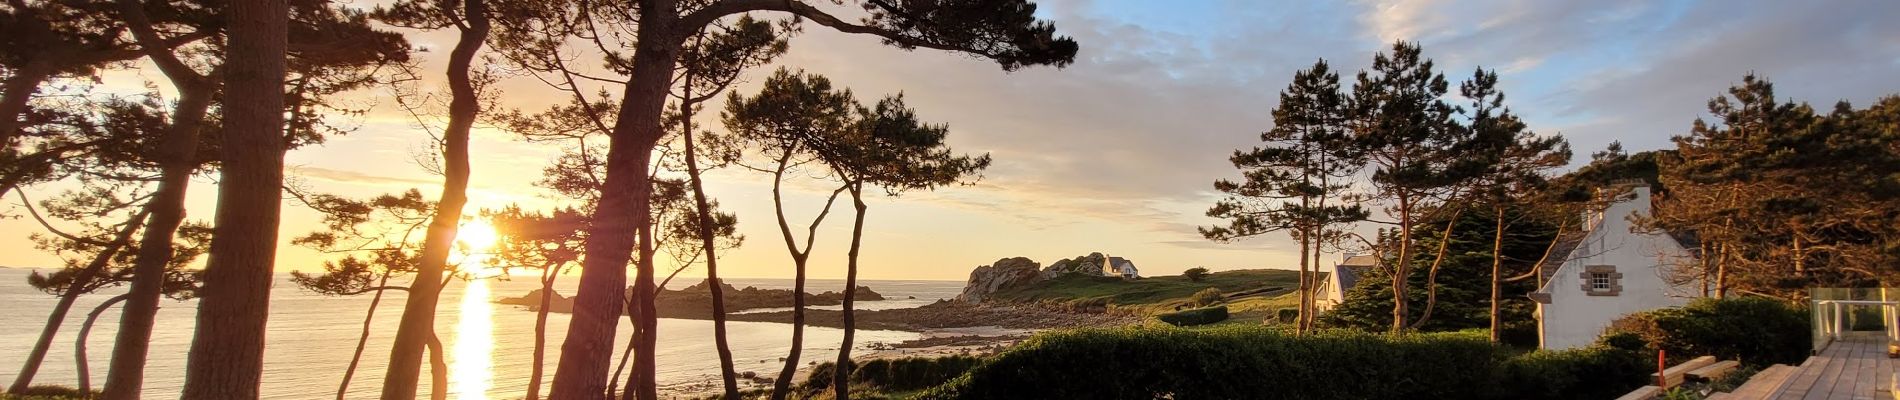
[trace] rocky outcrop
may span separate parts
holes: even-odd
[[[1075,273],[1093,276],[1105,276],[1103,267],[1107,258],[1103,253],[1096,252],[1076,257],[1072,259],[1065,259],[1055,262],[1043,270],[1044,278],[1053,278],[1062,274]]]
[[[972,272],[962,293],[958,296],[957,300],[974,303],[983,301],[991,294],[1007,289],[1029,284],[1045,279],[1038,262],[1022,257],[1001,259],[990,265],[977,267]]]

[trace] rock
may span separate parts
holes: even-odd
[[[988,266],[979,266],[973,270],[962,293],[958,296],[957,300],[974,303],[983,301],[991,294],[1003,290],[1021,286],[1045,279],[1040,269],[1040,264],[1023,257],[1001,259]]]
[[[1072,259],[1063,259],[1052,264],[1043,270],[1044,278],[1053,278],[1063,274],[1076,273],[1093,276],[1105,276],[1103,265],[1107,257],[1098,251],[1084,256],[1079,256]]]
[[[511,298],[507,297],[500,298],[495,301],[496,303],[534,307],[538,307],[541,303],[542,289],[534,289],[527,294],[520,297]],[[571,298],[562,295],[557,292],[552,292],[551,303],[566,303],[571,302]]]

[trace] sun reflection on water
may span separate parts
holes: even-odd
[[[460,314],[456,328],[456,339],[454,344],[450,378],[452,390],[460,400],[486,400],[493,379],[493,310],[489,300],[490,291],[487,279],[474,279],[467,282],[460,305]]]

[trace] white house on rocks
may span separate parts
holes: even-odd
[[[1653,206],[1649,189],[1646,184],[1620,184],[1600,190],[1600,196],[1608,196],[1604,210],[1585,217],[1585,229],[1561,239],[1553,248],[1541,270],[1544,276],[1542,286],[1529,296],[1538,303],[1540,346],[1547,349],[1566,349],[1586,346],[1594,342],[1615,319],[1632,313],[1682,305],[1701,294],[1698,283],[1675,278],[1673,269],[1693,263],[1694,253],[1669,234],[1646,232],[1636,228],[1632,217],[1649,215]]]
[[[1137,269],[1133,263],[1125,258],[1109,256],[1103,260],[1102,269],[1105,275],[1112,276],[1119,276],[1125,279],[1139,279],[1140,277]]]

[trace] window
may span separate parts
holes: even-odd
[[[1580,288],[1589,296],[1616,296],[1620,294],[1622,288],[1620,283],[1621,273],[1617,272],[1615,266],[1605,265],[1588,265],[1580,276],[1583,281]]]

